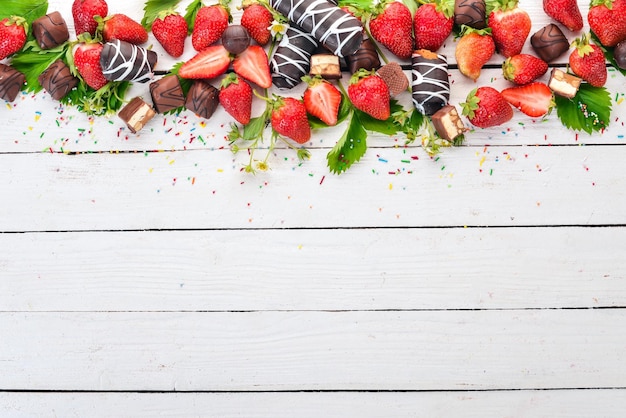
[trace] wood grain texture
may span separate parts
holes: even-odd
[[[387,418],[391,415],[395,418],[442,418],[452,416],[462,418],[540,417],[587,418],[591,416],[599,418],[621,417],[626,406],[626,391],[622,390],[575,390],[494,392],[368,393],[174,393],[167,394],[107,393],[86,394],[82,393],[0,393],[0,413],[5,418],[85,418],[103,418],[113,416],[120,418],[151,418],[156,416],[166,418],[194,417],[225,418],[245,417],[254,418],[318,418],[322,416],[330,418],[360,417],[365,418]]]
[[[282,310],[382,310],[572,308],[626,306],[626,268],[613,248],[626,248],[626,228],[457,228],[453,229],[285,230],[261,231],[159,231],[152,232],[0,234],[0,266],[5,280],[0,280],[0,311],[227,311]]]

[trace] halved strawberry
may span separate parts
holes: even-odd
[[[316,117],[329,126],[333,126],[337,124],[338,112],[342,96],[338,89],[333,85],[319,76],[312,77],[302,77],[308,86],[303,95],[303,99],[307,112],[311,115]]]
[[[223,45],[220,44],[208,47],[183,64],[179,70],[178,75],[183,78],[192,79],[210,79],[216,77],[225,73],[229,66],[231,59],[230,55]]]
[[[541,82],[534,82],[529,84],[503,89],[501,93],[505,100],[518,109],[530,117],[540,117],[548,114],[554,105],[553,93],[547,85]]]
[[[268,88],[272,85],[272,81],[267,54],[261,45],[251,45],[243,52],[235,57],[233,64],[233,69],[238,75],[262,88]]]

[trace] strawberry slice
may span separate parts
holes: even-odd
[[[183,78],[190,79],[212,79],[225,73],[229,66],[231,59],[230,55],[224,46],[219,44],[207,48],[197,54],[188,61],[183,64],[179,70],[178,75]]]
[[[238,75],[262,88],[269,88],[272,84],[272,82],[268,58],[264,48],[258,45],[251,45],[243,52],[235,57],[233,64],[233,69]]]
[[[533,117],[541,117],[547,114],[555,105],[552,92],[548,86],[541,82],[535,82],[528,84],[504,89],[501,93],[505,100],[528,116]]]
[[[329,126],[333,126],[337,124],[338,113],[341,100],[341,94],[337,88],[329,82],[318,76],[312,77],[302,77],[308,86],[303,95],[303,99],[307,112],[311,115],[316,117]]]

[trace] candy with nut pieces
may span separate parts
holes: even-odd
[[[148,104],[140,97],[135,97],[126,105],[121,109],[118,115],[126,124],[129,129],[132,133],[136,133],[142,129],[156,114],[152,107]]]
[[[340,65],[339,57],[333,54],[315,54],[311,56],[311,61],[309,74],[312,76],[319,75],[323,78],[328,79],[340,79],[342,76]]]
[[[575,97],[582,81],[582,79],[576,76],[567,73],[557,68],[552,69],[548,85],[554,93],[567,98],[571,98]]]
[[[452,141],[467,130],[455,106],[451,105],[446,105],[433,114],[431,118],[434,127],[441,138],[450,141]]]

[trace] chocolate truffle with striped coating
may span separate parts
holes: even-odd
[[[185,97],[177,75],[169,75],[151,83],[149,88],[155,110],[159,113],[164,113],[171,110],[184,106],[185,102]]]
[[[211,117],[217,108],[219,103],[219,90],[207,82],[202,80],[197,80],[192,85],[187,94],[185,103],[185,107],[200,117],[207,119]]]
[[[14,69],[13,67],[0,63],[0,98],[9,102],[13,102],[23,87],[25,80],[24,74]]]
[[[64,97],[74,88],[78,85],[79,81],[75,76],[73,76],[68,66],[62,60],[57,60],[52,64],[39,76],[38,80],[40,84],[50,95],[54,100],[60,100]]]
[[[56,11],[54,12],[36,19],[32,24],[32,31],[40,48],[46,50],[51,49],[64,43],[69,39],[69,33],[67,25],[61,14]]]

